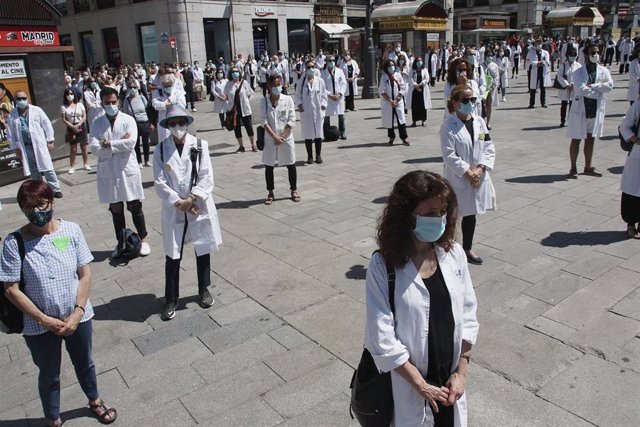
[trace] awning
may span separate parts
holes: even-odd
[[[439,3],[429,0],[385,4],[374,9],[371,16],[372,22],[378,23],[381,30],[426,30],[445,31],[448,18],[448,14]]]
[[[517,29],[506,28],[502,29],[485,29],[463,30],[458,30],[454,32],[461,33],[503,33],[507,32],[509,33],[522,32],[527,32],[526,30],[522,29]]]
[[[604,24],[604,18],[597,8],[583,6],[585,7],[577,7],[553,10],[546,15],[545,20],[549,22],[550,25],[563,25],[567,26],[571,25],[580,26],[588,26],[599,27]]]
[[[348,34],[344,34],[353,28],[346,24],[326,23],[321,24],[314,24],[324,32],[329,35],[329,38],[340,38]]]

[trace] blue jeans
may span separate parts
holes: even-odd
[[[43,175],[48,184],[54,192],[60,192],[61,190],[56,174],[54,170],[39,171],[37,165],[34,152],[33,150],[33,146],[29,144],[25,144],[25,152],[22,154],[25,156],[29,166],[31,178],[35,180],[41,180]]]
[[[78,380],[81,387],[88,399],[92,401],[99,398],[95,368],[92,358],[92,320],[80,323],[75,333],[65,337],[56,335],[52,332],[31,336],[24,336],[27,345],[30,350],[34,363],[39,367],[38,385],[41,402],[45,417],[50,420],[57,420],[60,416],[60,389],[61,345],[64,341]]]

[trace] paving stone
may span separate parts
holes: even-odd
[[[601,276],[622,262],[622,259],[608,255],[599,253],[595,253],[591,257],[580,259],[564,267],[563,270],[592,280]]]
[[[280,328],[284,324],[281,320],[270,314],[260,314],[247,317],[232,324],[203,334],[198,337],[214,354],[241,344],[263,334]]]
[[[211,318],[205,314],[199,314],[191,317],[182,321],[182,319],[175,319],[171,321],[171,325],[159,330],[138,337],[133,340],[136,346],[143,355],[147,355],[167,347],[186,340],[192,337],[204,334],[218,328]]]
[[[562,260],[544,255],[538,255],[522,265],[518,268],[510,271],[509,274],[520,279],[534,284],[539,282],[550,276],[555,275],[562,268],[567,266],[567,262]]]
[[[280,414],[286,417],[293,417],[332,397],[348,388],[348,383],[353,371],[349,366],[339,361],[335,361],[327,365],[273,389],[264,395],[264,400]],[[345,406],[345,416],[348,411]]]
[[[231,427],[244,426],[267,427],[279,425],[285,420],[260,397],[256,397],[236,407],[215,415],[214,419],[208,420],[203,424],[214,427]]]
[[[622,298],[640,287],[640,275],[637,273],[623,268],[615,267],[586,286],[584,289],[609,298],[617,300]]]
[[[264,363],[283,379],[288,382],[313,370],[319,369],[327,365],[336,360],[334,356],[317,344],[312,342],[308,342],[292,350],[265,358]]]
[[[529,283],[504,274],[499,274],[475,289],[477,301],[480,306],[490,310],[501,307],[509,300],[515,297],[532,285]]]
[[[516,267],[509,263],[504,262],[490,256],[488,257],[483,257],[484,261],[482,265],[469,265],[469,270],[474,288],[481,286],[486,283],[490,283],[494,280],[498,280],[503,274],[512,270]],[[474,245],[474,249],[480,250],[478,245]]]
[[[504,316],[519,324],[523,325],[534,319],[546,311],[552,306],[537,299],[524,294],[521,294],[516,297],[508,301],[501,307],[494,309],[495,312]]]
[[[629,370],[622,369],[617,365],[590,355],[585,355],[581,359],[538,392],[540,397],[563,408],[596,425],[606,425],[629,426],[636,425],[640,415],[640,406],[632,399],[621,398],[621,396],[632,396],[640,386],[640,375]],[[615,393],[610,392],[615,389]]]
[[[482,244],[488,246],[501,250],[503,250],[517,246],[517,250],[513,252],[521,252],[521,246],[529,237],[533,236],[533,233],[527,231],[511,228],[489,236],[489,237],[481,239]]]
[[[543,316],[539,316],[524,326],[528,328],[534,330],[563,342],[567,340],[569,336],[573,335],[577,331],[569,326],[567,326]]]
[[[288,325],[281,328],[271,331],[268,334],[279,343],[286,348],[290,350],[308,342],[310,340],[304,335],[295,329]]]
[[[122,424],[130,426],[153,427],[160,425],[167,427],[178,427],[195,425],[196,423],[186,409],[178,399],[164,404],[153,414],[134,420],[129,419],[124,421],[119,418],[118,421],[118,425]]]
[[[578,330],[582,330],[582,328],[615,303],[615,298],[611,298],[582,289],[581,289],[543,314],[544,316],[560,323]]]
[[[640,320],[640,289],[636,288],[636,289],[628,295],[622,299],[615,305],[611,309],[611,311],[620,315],[637,320]]]
[[[579,290],[588,285],[589,281],[579,276],[564,272],[561,272],[556,275],[547,277],[541,281],[527,288],[524,293],[530,296],[538,299],[552,305],[556,305]]]
[[[517,266],[524,264],[540,254],[544,251],[544,247],[537,242],[529,241],[525,241],[518,244],[517,248],[510,248],[501,252],[494,254],[493,257]]]
[[[366,269],[370,260],[362,256],[350,253],[312,267],[305,270],[305,273],[329,285],[364,303],[365,299],[364,284],[366,276]]]
[[[504,376],[504,377],[530,391],[536,391],[579,358],[581,353],[549,337],[528,329],[500,315],[482,310],[479,314],[480,331],[477,345],[474,349],[474,359],[481,365]],[[492,331],[488,334],[483,334],[483,331]]]
[[[276,374],[263,364],[260,363],[220,380],[192,393],[184,395],[180,400],[198,423],[202,423],[215,418],[216,414],[232,409],[279,386],[283,381]]]
[[[2,366],[11,362],[11,357],[10,359],[9,351],[7,346],[2,346],[4,347],[0,347],[0,366]]]
[[[289,419],[280,426],[283,427],[355,427],[359,426],[358,422],[350,418],[348,410],[350,400],[350,396],[344,393],[341,393],[329,399],[316,405],[307,411],[299,415]]]
[[[249,298],[244,298],[214,310],[210,312],[209,316],[215,320],[220,326],[227,326],[243,318],[259,314],[268,314],[267,310],[255,301]]]
[[[603,312],[580,331],[576,332],[567,338],[566,342],[581,351],[590,353],[603,358],[608,359],[626,343],[631,340],[640,333],[640,321],[632,319],[609,312]]]

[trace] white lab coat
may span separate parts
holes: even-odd
[[[634,143],[632,150],[626,158],[625,164],[622,175],[620,188],[622,192],[636,197],[640,197],[640,145]],[[640,102],[635,102],[629,108],[620,126],[619,130],[622,136],[627,140],[634,136],[634,134],[631,128],[637,124],[640,119]]]
[[[564,61],[559,67],[557,73],[557,80],[565,89],[558,89],[558,98],[562,101],[570,101],[576,89],[570,91],[566,90],[567,87],[573,85],[573,76],[576,70],[582,66],[576,60],[570,65],[568,61]]]
[[[509,88],[509,76],[510,62],[508,56],[503,56],[502,58],[498,58],[497,64],[499,68],[500,76],[499,86],[502,88]]]
[[[220,80],[216,79],[212,79],[211,86],[211,90],[213,94],[214,102],[213,113],[226,113],[227,109],[227,101],[219,98],[224,97],[225,93],[224,93],[226,85],[228,81],[226,78]]]
[[[485,71],[485,76],[490,76],[492,79],[492,83],[491,87],[485,87],[488,92],[487,98],[491,97],[492,101],[492,105],[494,108],[499,106],[500,98],[499,85],[500,87],[500,71],[498,65],[494,62],[488,63],[484,63]]]
[[[432,109],[432,103],[429,86],[429,82],[430,76],[427,70],[424,68],[421,70],[411,70],[410,79],[410,83],[408,92],[405,97],[407,104],[407,109],[411,109],[413,100],[413,92],[417,85],[417,73],[421,71],[421,76],[422,78],[420,86],[422,89],[422,93],[424,104],[426,110]]]
[[[352,81],[353,89],[353,95],[356,96],[358,95],[358,87],[357,80],[360,74],[359,66],[355,59],[351,59],[351,64],[353,68],[353,73],[352,77],[355,79]],[[348,65],[345,61],[341,68],[345,77],[348,77]],[[351,95],[350,90],[349,83],[347,80],[347,88],[345,96]]]
[[[622,64],[627,64],[629,61],[629,55],[631,55],[633,51],[635,46],[635,42],[632,40],[623,40],[620,46],[621,55],[621,59],[620,59]]]
[[[464,216],[483,214],[488,210],[496,209],[495,192],[489,172],[494,169],[495,153],[495,145],[489,138],[489,134],[484,121],[480,116],[473,114],[474,141],[473,142],[464,124],[456,114],[451,114],[443,123],[440,129],[440,142],[444,165],[443,175],[449,181],[457,196],[459,215]],[[484,164],[486,170],[481,178],[481,186],[475,189],[465,175],[467,169]]]
[[[531,48],[528,53],[527,60],[531,66],[531,77],[529,83],[529,90],[537,90],[538,74],[539,68],[537,64],[542,61],[543,65],[542,67],[543,76],[543,82],[545,87],[551,87],[552,85],[550,70],[551,63],[549,58],[549,54],[546,50],[542,49],[541,52],[541,61],[538,60],[537,52],[535,48]]]
[[[100,89],[94,92],[92,89],[84,90],[83,96],[87,113],[87,122],[90,128],[93,121],[98,117],[104,114],[104,110],[101,104]]]
[[[407,60],[408,61],[409,61],[409,57],[406,52],[401,50],[400,52],[396,53],[396,51],[394,50],[389,53],[388,58],[389,59],[393,60],[397,68],[398,68],[398,63],[397,65],[398,57],[403,55]]]
[[[587,88],[588,76],[587,66],[583,66],[579,68],[573,73],[574,85],[574,91],[572,105],[569,115],[566,135],[570,138],[575,139],[585,139],[587,136],[587,123],[584,100],[583,98],[586,97],[597,100],[597,109],[592,137],[602,137],[605,114],[606,101],[605,94],[612,91],[614,84],[608,69],[598,64],[596,74],[596,83]]]
[[[241,85],[241,88],[239,96],[239,100],[243,117],[250,116],[252,112],[249,99],[253,94],[254,92],[251,88],[250,84],[245,80],[238,80],[240,84],[236,85],[236,83],[232,81],[228,81],[223,92],[227,95],[227,111],[233,111],[236,92]]]
[[[48,147],[48,143],[53,143],[54,139],[54,131],[51,123],[46,114],[40,107],[33,105],[28,105],[28,116],[29,128],[34,155],[39,172],[54,170],[50,153]],[[14,108],[11,112],[7,120],[8,128],[8,137],[11,149],[19,149],[22,153],[24,161],[22,163],[24,176],[32,175],[26,157],[25,148],[21,130],[18,108]]]
[[[260,125],[263,126],[268,123],[272,130],[278,135],[282,133],[287,125],[292,129],[295,127],[296,122],[295,107],[293,99],[289,96],[282,94],[275,109],[272,104],[269,95],[260,101]],[[268,166],[275,166],[276,161],[281,166],[295,164],[295,142],[292,131],[287,140],[282,144],[276,145],[269,132],[265,130],[265,142],[262,157],[262,163]]]
[[[423,64],[424,62],[424,68],[429,72],[430,78],[435,78],[438,68],[438,57],[436,53],[431,54],[427,52],[424,57]],[[430,55],[432,57],[429,59]]]
[[[516,64],[515,63],[515,60],[516,56],[519,60],[522,55],[522,49],[519,44],[514,45],[516,46],[512,46],[510,47],[511,53],[510,51],[511,56],[510,58],[512,63]]]
[[[295,104],[298,106],[302,105],[303,111],[300,112],[300,118],[302,129],[302,135],[305,140],[309,139],[324,138],[323,129],[323,123],[325,115],[323,108],[327,109],[328,99],[324,81],[316,75],[313,79],[311,86],[305,74],[296,86]]]
[[[448,70],[448,63],[451,52],[445,47],[442,48],[437,51],[437,66],[438,70],[443,69],[446,71]]]
[[[112,127],[106,115],[96,118],[90,130],[89,150],[98,158],[97,175],[97,188],[100,203],[114,203],[144,199],[144,193],[141,178],[141,174],[134,149],[138,138],[137,126],[134,118],[119,111]],[[104,139],[110,141],[111,147],[102,147],[99,141]],[[128,133],[128,138],[123,137]]]
[[[406,90],[405,82],[400,73],[396,72],[394,75],[395,82],[391,82],[388,74],[384,72],[380,80],[378,91],[380,95],[381,121],[384,128],[390,129],[394,127],[393,108],[390,102],[383,98],[382,95],[385,94],[392,100],[398,100],[398,104],[395,109],[399,124],[405,124],[404,103],[404,97]]]
[[[322,79],[324,82],[327,94],[327,106],[325,115],[331,116],[338,115],[343,115],[345,112],[345,103],[344,96],[346,95],[348,87],[345,75],[341,69],[337,67],[334,68],[333,78],[335,85],[332,81],[332,76],[328,69],[323,70],[321,74]],[[332,100],[328,95],[343,95],[337,100]]]
[[[315,60],[318,68],[324,68],[326,56],[323,54],[321,53],[316,56]]]
[[[405,266],[395,268],[395,317],[390,310],[387,271],[384,259],[379,253],[375,253],[370,260],[366,276],[366,319],[364,345],[370,352],[379,370],[383,372],[391,372],[392,386],[394,401],[394,426],[433,426],[433,417],[430,407],[412,385],[394,370],[409,361],[426,377],[428,369],[428,342],[430,295],[413,262],[409,261]],[[461,246],[457,242],[448,253],[436,245],[436,253],[444,281],[450,295],[454,325],[452,374],[457,369],[463,340],[475,345],[479,327],[476,316],[477,302],[468,268],[467,259]],[[463,427],[467,425],[467,402],[465,393],[456,403],[454,409],[454,426]]]
[[[629,69],[629,86],[626,97],[627,101],[636,101],[639,96],[638,92],[639,88],[640,76],[640,63],[638,58],[637,58],[630,62]]]
[[[163,244],[166,256],[176,260],[181,257],[180,251],[185,225],[185,218],[188,223],[186,234],[183,239],[185,243],[192,242],[197,256],[203,255],[215,251],[222,242],[221,234],[217,212],[212,195],[214,184],[213,171],[207,141],[201,141],[201,153],[199,157],[197,184],[191,188],[191,176],[193,164],[191,160],[191,149],[197,147],[197,138],[188,133],[185,138],[184,147],[180,156],[171,136],[160,143],[154,156],[154,186],[157,194],[161,200],[161,213]],[[200,212],[196,215],[178,210],[174,205],[178,200],[187,198],[191,194],[197,195],[198,199],[195,203]],[[162,157],[159,150],[162,150]]]
[[[157,120],[158,124],[157,128],[158,136],[158,141],[162,141],[170,135],[170,131],[159,124],[166,116],[166,109],[167,111],[166,101],[170,99],[173,105],[178,105],[186,109],[186,102],[184,90],[180,89],[178,84],[179,80],[175,80],[172,92],[169,96],[162,90],[153,90],[152,107],[158,111],[158,116]]]

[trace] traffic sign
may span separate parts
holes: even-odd
[[[171,36],[169,40],[170,40],[170,44],[171,48],[175,48],[176,46],[176,40],[174,36]]]

